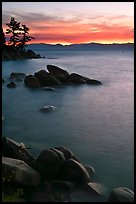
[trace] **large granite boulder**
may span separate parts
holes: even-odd
[[[39,88],[40,86],[40,84],[36,77],[32,75],[29,75],[25,77],[24,81],[25,85],[31,88]]]
[[[119,188],[114,188],[111,192],[109,196],[109,202],[134,202],[134,192],[127,188],[123,187],[117,187]]]
[[[55,179],[57,179],[59,175],[61,167],[62,167],[62,162],[58,156],[58,154],[54,151],[50,149],[46,149],[42,151],[41,152],[35,161],[33,162],[32,167],[38,171],[42,176],[44,178],[48,180]]]
[[[62,180],[70,181],[76,184],[80,185],[88,183],[90,181],[90,177],[88,173],[83,165],[77,161],[76,161],[73,159],[69,159],[65,161],[61,172]]]
[[[65,70],[54,65],[47,65],[47,70],[48,70],[50,74],[54,75],[56,77],[61,77],[59,78],[63,77],[67,78],[69,75],[68,71]]]
[[[2,138],[2,154],[4,157],[8,157],[22,160],[28,164],[30,165],[34,159],[32,155],[27,149],[25,146],[20,143],[17,142],[9,138],[3,137]]]
[[[2,157],[2,177],[3,183],[8,182],[18,183],[21,184],[29,186],[38,186],[41,178],[40,174],[23,161],[21,160],[6,157]]]

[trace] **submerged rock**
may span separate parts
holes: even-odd
[[[10,88],[15,88],[16,86],[17,85],[13,82],[11,82],[7,84],[7,87]]]
[[[40,111],[45,112],[51,112],[56,110],[57,108],[55,106],[49,105],[45,105],[47,106],[43,106],[40,110]]]

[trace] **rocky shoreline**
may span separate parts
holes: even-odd
[[[2,201],[5,202],[9,201],[10,202],[77,202],[81,201],[86,202],[134,202],[134,192],[126,187],[120,187],[113,189],[107,196],[107,191],[105,186],[95,181],[95,169],[91,166],[87,166],[68,148],[60,146],[55,147],[51,147],[48,149],[43,149],[35,159],[26,145],[18,142],[6,137],[2,137]],[[75,85],[80,85],[84,84],[91,85],[103,85],[100,81],[86,77],[76,73],[71,73],[61,68],[54,65],[47,65],[47,70],[40,70],[32,75],[28,75],[24,73],[16,72],[12,72],[9,77],[10,83],[7,84],[7,88],[17,88],[17,82],[23,81],[24,85],[28,88],[41,88],[45,90],[52,91],[58,86]],[[56,110],[56,107],[52,106],[45,106],[39,110],[44,112],[48,112]],[[2,83],[5,83],[5,79],[2,79]],[[2,115],[2,120],[4,123],[4,118]]]
[[[22,51],[15,49],[11,46],[5,46],[4,48],[3,46],[2,53],[2,59],[3,61],[16,60],[32,59],[34,59],[43,58],[39,55],[41,54],[37,54],[33,51],[31,49]]]
[[[14,189],[14,192],[21,188],[22,192],[17,195],[15,198],[13,197],[11,202],[76,202],[81,196],[81,199],[85,199],[84,202],[88,197],[89,202],[134,202],[134,193],[129,189],[124,187],[114,188],[108,196],[107,198],[106,193],[106,188],[101,184],[95,181],[95,171],[93,167],[89,167],[82,163],[78,157],[69,149],[65,147],[52,147],[48,149],[43,149],[35,159],[28,149],[23,143],[19,143],[9,138],[2,137],[2,182],[3,196],[7,193],[8,195],[8,189]]]

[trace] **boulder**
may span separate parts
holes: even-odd
[[[51,74],[57,77],[61,77],[60,76],[62,77],[63,76],[67,78],[69,75],[69,73],[65,70],[54,65],[47,65],[47,69],[49,72]]]
[[[36,77],[32,75],[29,75],[25,77],[24,81],[25,85],[31,88],[39,88],[40,86],[40,84]]]
[[[61,173],[62,177],[62,180],[70,181],[76,184],[79,184],[80,185],[88,183],[90,181],[90,177],[84,166],[80,163],[79,162],[72,159],[69,159],[65,161],[63,166],[62,169]]]
[[[129,189],[125,187],[117,187],[119,188],[114,188],[111,192],[109,196],[109,202],[134,202],[134,192]]]
[[[7,87],[10,88],[15,88],[16,86],[17,85],[13,82],[11,82],[7,84]]]
[[[9,138],[3,137],[2,138],[2,154],[4,157],[8,157],[22,160],[28,164],[30,165],[31,163],[34,159],[31,153],[21,144]]]
[[[10,182],[17,183],[29,186],[38,186],[41,178],[39,173],[32,168],[27,164],[24,161],[16,159],[6,157],[2,157],[2,172],[3,182]]]
[[[10,78],[13,79],[20,81],[24,79],[26,76],[26,74],[25,73],[17,72],[13,72],[10,74]]]
[[[34,75],[37,79],[39,82],[41,86],[43,86],[43,82],[44,78],[48,73],[44,70],[40,70],[40,71],[34,73]]]
[[[33,162],[32,167],[38,171],[42,176],[44,178],[48,180],[53,179],[57,179],[58,176],[60,172],[60,169],[62,165],[62,161],[60,161],[60,159],[57,154],[57,153],[50,149],[46,149],[42,151],[41,152],[35,161]]]

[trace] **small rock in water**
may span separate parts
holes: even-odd
[[[4,121],[4,117],[2,115],[2,121]]]
[[[40,111],[45,112],[49,112],[53,111],[57,109],[56,107],[51,105],[46,105],[48,106],[44,106],[44,107],[40,109]]]

